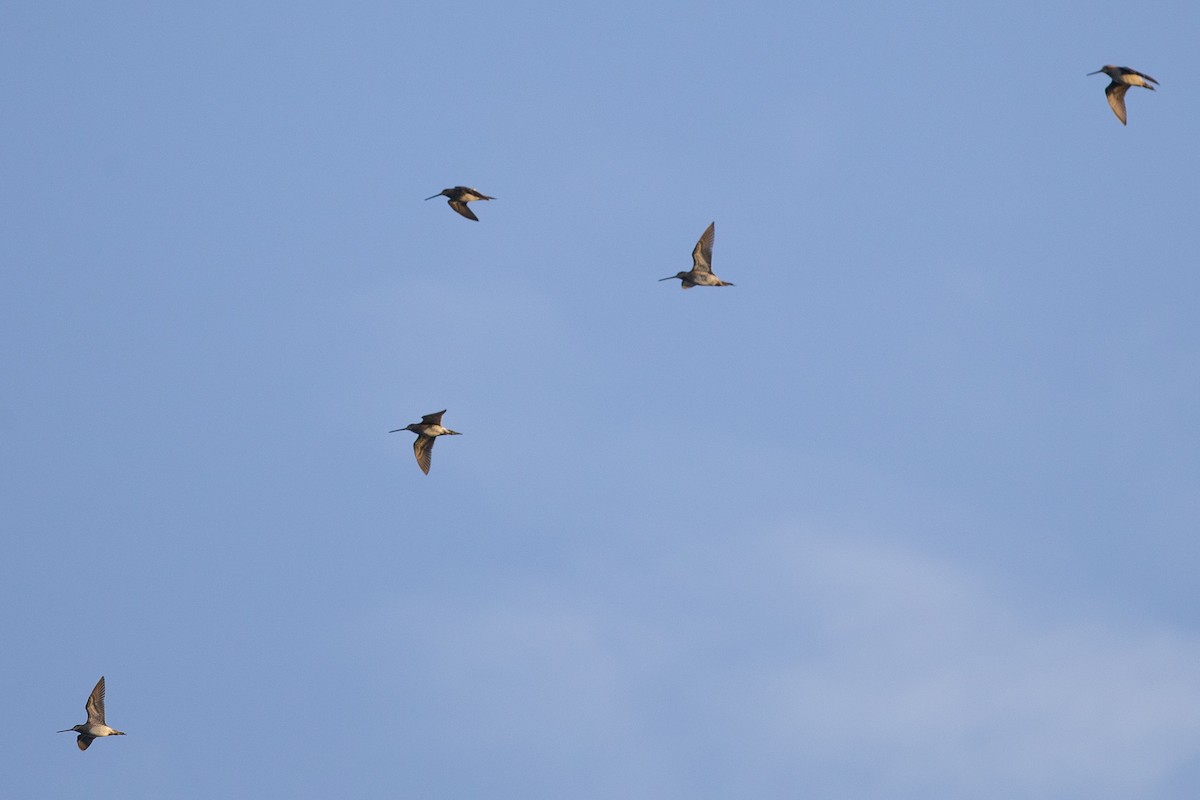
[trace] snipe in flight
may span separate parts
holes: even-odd
[[[427,200],[442,196],[448,197],[448,205],[455,211],[467,219],[478,221],[476,215],[468,208],[467,203],[475,201],[496,199],[493,197],[487,196],[472,188],[463,186],[457,186],[445,189],[439,193],[424,199]]]
[[[82,751],[87,749],[95,738],[116,735],[127,735],[123,732],[112,728],[107,725],[105,719],[105,679],[103,675],[95,686],[86,702],[87,722],[59,732],[78,732],[77,746]]]
[[[1114,113],[1124,126],[1126,123],[1126,116],[1125,96],[1130,86],[1139,86],[1154,91],[1154,86],[1149,84],[1159,84],[1154,78],[1127,67],[1107,65],[1098,70],[1087,75],[1105,73],[1111,80],[1105,91],[1107,99]]]
[[[417,462],[423,473],[428,474],[431,466],[431,451],[436,437],[443,435],[462,435],[441,425],[441,421],[445,411],[423,415],[421,423],[412,423],[403,428],[393,430],[388,432],[412,431],[418,435],[414,443],[414,451]]]
[[[711,264],[712,258],[712,250],[715,234],[715,220],[705,231],[698,241],[693,251],[693,268],[687,272],[680,272],[675,275],[660,280],[680,279],[682,288],[686,290],[695,286],[733,286],[734,284],[722,281],[712,272]]]

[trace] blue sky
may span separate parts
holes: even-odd
[[[9,4],[1,28],[3,282],[0,495],[7,534],[0,569],[8,738],[0,795],[161,797],[680,798],[1193,798],[1200,789],[1200,612],[1195,585],[1200,487],[1197,248],[1200,7],[1189,3],[1017,3],[956,4],[205,3]],[[109,723],[130,734],[79,753],[61,729],[83,721],[83,700],[100,674],[107,675]],[[1114,62],[1158,77],[1160,91],[1130,90],[1128,127],[1118,124],[1092,71]],[[686,291],[658,279],[688,268],[696,238],[715,219],[714,271],[737,287]],[[439,441],[429,477],[416,468],[409,434],[387,434],[439,408],[461,437]],[[426,196],[459,183],[494,196],[470,223]]]

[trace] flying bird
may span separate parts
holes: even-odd
[[[87,749],[95,738],[116,735],[127,735],[123,732],[109,727],[105,721],[105,678],[102,676],[95,686],[86,702],[87,722],[59,732],[78,732],[77,746],[82,751]]]
[[[1130,86],[1139,86],[1155,92],[1153,84],[1159,84],[1154,78],[1127,67],[1107,65],[1098,70],[1087,75],[1104,73],[1112,79],[1105,91],[1108,102],[1114,113],[1124,126],[1126,123],[1126,115],[1125,96]]]
[[[733,286],[734,284],[723,281],[713,274],[711,266],[713,244],[715,233],[715,220],[705,231],[698,241],[692,253],[693,261],[693,269],[687,272],[680,272],[675,275],[660,280],[680,279],[682,288],[686,290],[694,286]]]
[[[430,469],[431,461],[431,451],[436,437],[443,435],[461,435],[460,433],[441,426],[441,422],[444,411],[424,415],[421,422],[410,424],[403,428],[393,430],[388,432],[412,431],[418,435],[414,443],[414,451],[417,462],[423,473],[428,474]]]
[[[491,200],[496,198],[487,196],[472,188],[463,186],[457,186],[445,189],[439,193],[424,199],[426,200],[433,199],[437,197],[444,196],[448,198],[448,205],[459,214],[470,220],[478,221],[476,215],[468,208],[467,203],[480,200]]]

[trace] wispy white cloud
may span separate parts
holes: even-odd
[[[764,700],[779,699],[773,730],[810,759],[853,766],[872,789],[888,796],[1055,797],[1149,797],[1167,786],[1174,774],[1195,762],[1200,722],[1200,677],[1194,668],[1200,653],[1200,638],[1193,632],[1167,630],[1145,620],[1111,618],[1103,607],[1066,613],[1043,606],[1049,600],[1008,595],[1005,586],[944,562],[885,547],[829,540],[804,546],[795,555],[810,606],[805,616],[821,634],[821,645],[790,664],[776,664],[764,684]]]
[[[574,796],[683,797],[727,797],[740,792],[782,796],[805,791],[844,797],[1165,797],[1176,776],[1194,768],[1200,723],[1200,635],[1137,619],[1114,619],[1101,607],[1057,610],[1049,599],[1017,595],[1008,585],[949,562],[858,537],[815,535],[803,529],[747,542],[732,539],[726,551],[685,554],[669,563],[643,564],[619,591],[587,571],[550,586],[542,577],[493,596],[403,598],[367,619],[358,632],[410,677],[392,698],[433,721],[414,720],[431,754],[445,750],[468,760],[497,758],[521,776],[508,785],[516,791],[573,791]],[[402,696],[420,686],[420,700]]]

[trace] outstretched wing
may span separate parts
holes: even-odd
[[[423,473],[428,474],[431,466],[431,451],[436,437],[419,435],[414,442],[414,453],[418,464]]]
[[[85,734],[79,734],[77,738],[77,746],[81,751],[85,751],[90,745],[96,737]]]
[[[1128,84],[1120,83],[1113,81],[1106,89],[1106,96],[1113,111],[1122,124],[1126,124],[1126,115],[1125,96],[1129,88]]]
[[[466,218],[474,221],[478,221],[478,219],[474,213],[469,209],[466,203],[455,200],[449,200],[448,203],[455,211]]]
[[[422,418],[422,423],[429,425],[441,425],[442,418],[446,410],[425,415]]]
[[[102,676],[96,684],[85,705],[89,724],[105,725],[105,678]],[[81,749],[86,749],[87,744],[80,744]],[[81,735],[80,739],[81,743],[83,738]]]
[[[715,235],[715,220],[699,239],[693,251],[693,272],[711,272],[712,249]]]

